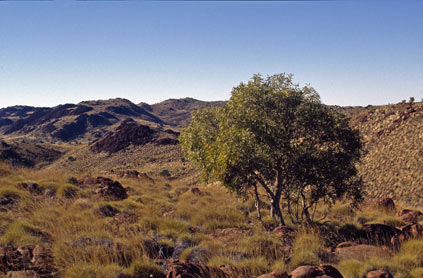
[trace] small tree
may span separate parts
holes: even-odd
[[[361,181],[355,178],[357,172],[355,166],[361,155],[361,141],[358,132],[350,128],[347,121],[342,115],[322,104],[316,91],[308,85],[303,87],[293,83],[292,75],[278,74],[264,78],[257,74],[246,84],[242,83],[233,89],[231,99],[222,107],[193,112],[192,123],[181,132],[180,141],[187,157],[197,163],[203,171],[203,177],[208,180],[216,180],[232,191],[244,194],[250,189],[254,190],[258,207],[260,201],[257,188],[262,188],[269,198],[280,225],[285,225],[280,203],[285,202],[292,221],[312,221],[311,211],[321,199],[331,202],[346,196],[358,201],[361,197]]]

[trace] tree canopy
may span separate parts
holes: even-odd
[[[321,103],[320,98],[316,91],[308,85],[301,87],[293,82],[292,75],[276,74],[265,78],[257,74],[249,81],[234,88],[230,99],[224,106],[193,112],[191,124],[181,132],[180,141],[186,157],[197,163],[203,171],[203,179],[219,181],[227,188],[242,195],[252,188],[255,192],[256,202],[260,202],[258,188],[262,189],[268,196],[280,225],[284,225],[285,221],[281,209],[281,202],[285,204],[291,220],[296,222],[311,221],[312,212],[320,201],[332,202],[346,196],[357,201],[361,198],[361,181],[357,176],[356,164],[362,153],[362,144],[358,131],[351,129],[346,118],[338,112]]]

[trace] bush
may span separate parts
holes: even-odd
[[[154,264],[147,261],[139,260],[137,260],[131,264],[131,270],[133,277],[137,278],[152,277],[156,278],[159,277],[165,277],[165,274],[163,270],[158,266]]]
[[[169,171],[167,169],[165,169],[163,170],[158,174],[162,177],[169,178],[171,176]]]
[[[60,196],[67,199],[71,199],[77,197],[79,189],[79,188],[73,185],[69,185],[63,185],[59,187],[58,192]]]
[[[65,272],[64,278],[82,278],[80,277],[89,278],[116,278],[122,272],[122,268],[118,266],[113,264],[107,265],[94,264],[84,263],[79,263],[69,267]]]
[[[264,257],[268,260],[272,262],[277,259],[283,256],[285,252],[282,244],[278,237],[268,233],[262,231],[262,233],[253,235],[252,237],[247,237],[240,242],[240,246],[242,251],[256,257]]]
[[[319,235],[313,232],[305,232],[298,235],[294,242],[293,255],[291,258],[290,265],[294,268],[303,265],[318,265],[321,261],[318,254],[324,247],[323,242]]]
[[[341,261],[337,266],[339,271],[343,274],[345,278],[352,278],[361,277],[366,274],[366,269],[363,263],[355,260],[344,260],[346,261]]]

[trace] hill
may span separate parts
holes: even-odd
[[[421,204],[423,200],[423,174],[422,170],[423,166],[423,103],[399,103],[399,104],[371,107],[354,114],[351,117],[351,125],[359,129],[364,139],[367,153],[359,166],[359,170],[368,189],[368,193],[373,197],[388,196],[408,203]]]
[[[222,101],[209,101],[211,102],[197,100],[192,98],[184,98],[180,99],[169,99],[159,103],[148,106],[148,110],[168,124],[174,127],[184,127],[188,125],[190,120],[191,112],[194,110],[198,110],[210,107],[219,106],[223,105],[226,102]],[[144,108],[147,106],[143,103],[139,105]]]
[[[156,116],[127,100],[119,99],[100,100],[94,101],[85,101],[78,104],[67,104],[61,105],[51,108],[40,108],[24,106],[17,106],[0,109],[0,133],[5,137],[13,138],[20,137],[32,138],[54,142],[60,141],[67,142],[76,140],[82,142],[87,142],[96,138],[101,138],[104,134],[113,129],[123,121],[129,118],[142,122],[146,122],[154,124],[164,124],[164,122]]]

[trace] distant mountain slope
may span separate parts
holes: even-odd
[[[67,104],[61,105],[51,108],[39,108],[24,106],[17,106],[0,109],[0,132],[3,136],[14,137],[24,136],[47,140],[69,141],[77,139],[87,141],[102,137],[107,132],[113,129],[114,126],[129,118],[154,124],[165,124],[162,120],[148,111],[134,104],[127,99],[115,99],[92,101],[85,101],[78,104]]]
[[[168,124],[175,127],[184,127],[188,125],[190,120],[191,114],[192,111],[206,108],[211,107],[220,106],[224,104],[224,101],[202,101],[191,98],[182,98],[180,99],[169,99],[159,103],[151,105],[147,105],[144,103],[139,104],[140,107],[147,109]]]
[[[389,105],[377,107],[369,107],[355,113],[351,116],[351,125],[359,129],[365,141],[367,153],[359,167],[359,171],[368,187],[368,191],[371,196],[378,197],[387,196],[413,204],[422,204],[423,198],[423,103],[403,103],[401,104]]]
[[[22,141],[18,143],[14,143],[6,142],[0,139],[0,161],[4,161],[14,166],[19,167],[41,167],[49,164],[61,157],[65,151],[64,149],[60,147],[47,144],[42,144],[31,142]]]

